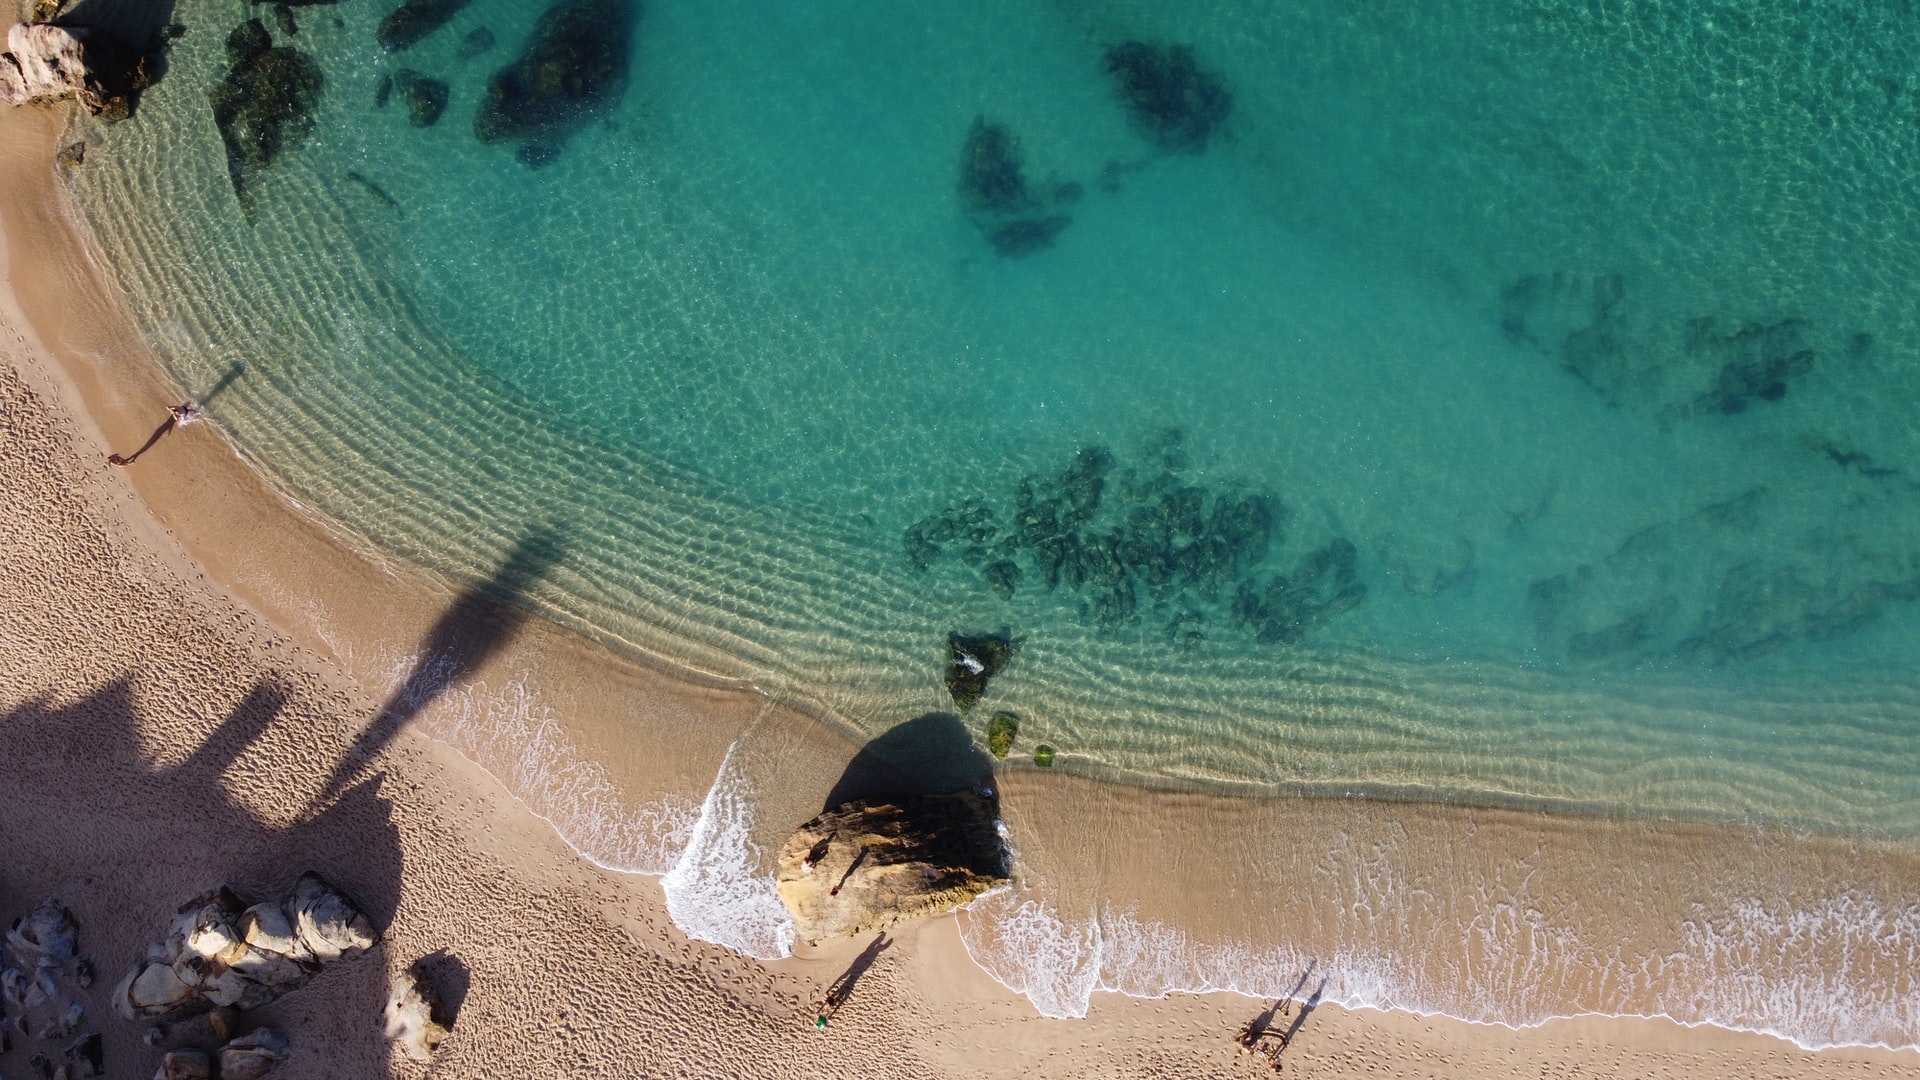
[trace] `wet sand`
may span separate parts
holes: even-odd
[[[105,1006],[106,991],[187,898],[225,882],[251,897],[286,888],[303,869],[320,869],[366,905],[387,932],[382,945],[260,1013],[294,1040],[284,1077],[424,1076],[380,1039],[379,1010],[391,978],[419,958],[444,951],[465,974],[456,1029],[433,1067],[437,1075],[1151,1076],[1264,1074],[1229,1039],[1267,1004],[1229,993],[1144,1000],[1098,993],[1085,1020],[1049,1021],[970,962],[961,943],[962,914],[904,929],[863,976],[826,1031],[815,1031],[813,1003],[868,944],[844,941],[768,965],[686,937],[668,921],[656,878],[595,867],[559,838],[560,827],[601,864],[635,867],[659,847],[643,829],[605,827],[703,797],[735,735],[750,728],[796,732],[809,762],[845,763],[855,750],[831,725],[772,705],[751,689],[676,678],[461,588],[388,563],[312,518],[264,481],[219,435],[218,418],[167,433],[131,470],[107,468],[106,454],[138,446],[188,390],[171,384],[70,226],[51,162],[65,113],[24,109],[0,116],[0,205],[11,293],[0,313],[0,550],[0,705],[10,752],[1,756],[0,915],[10,919],[47,894],[71,906],[101,977],[90,993],[87,1023],[105,1033],[109,1075],[146,1075],[159,1055]],[[1305,1017],[1284,1059],[1294,1076],[1920,1076],[1920,1053],[1848,1049],[1809,1053],[1776,1038],[1646,1020],[1575,1018],[1524,1030],[1325,1005]],[[1021,806],[1116,798],[1104,785],[1025,773],[1007,783],[1016,834]],[[468,727],[472,699],[517,687],[543,704],[517,731]],[[1108,887],[1137,893],[1159,915],[1184,903],[1150,858],[1109,870]],[[1160,795],[1175,846],[1186,795]],[[22,1071],[31,1043],[0,1059],[0,1072]],[[417,663],[434,645],[457,660],[449,669]],[[1049,843],[1044,813],[1027,826],[1033,844]]]

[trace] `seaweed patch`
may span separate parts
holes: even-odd
[[[1240,630],[1267,644],[1296,645],[1366,599],[1355,546],[1338,536],[1309,549],[1279,573],[1266,565],[1271,552],[1285,545],[1286,510],[1277,495],[1260,488],[1233,483],[1210,486],[1187,479],[1181,433],[1168,430],[1145,462],[1125,466],[1106,447],[1084,447],[1057,472],[1026,475],[998,510],[979,497],[963,498],[910,524],[903,533],[903,554],[910,569],[924,575],[948,560],[974,571],[973,581],[1004,601],[1035,591],[1072,594],[1080,620],[1109,633],[1148,624],[1176,647],[1197,648],[1216,627]]]

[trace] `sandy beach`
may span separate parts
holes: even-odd
[[[106,455],[139,446],[182,396],[118,306],[110,272],[94,264],[63,205],[53,159],[68,117],[62,110],[20,110],[0,117],[0,201],[9,291],[0,314],[0,551],[0,707],[10,752],[0,756],[0,917],[11,920],[48,895],[70,907],[98,972],[83,1024],[104,1034],[108,1076],[149,1076],[160,1053],[107,1007],[106,992],[187,899],[225,883],[246,897],[284,891],[303,870],[319,869],[364,905],[385,934],[374,953],[343,962],[246,1021],[283,1028],[294,1051],[277,1076],[1167,1077],[1264,1075],[1230,1037],[1270,1003],[1229,994],[1142,999],[1097,993],[1085,1020],[1049,1020],[970,961],[960,937],[961,914],[901,928],[859,976],[848,1001],[824,1031],[814,1029],[815,1001],[869,949],[868,940],[837,942],[768,964],[687,937],[669,920],[657,877],[597,867],[555,834],[559,825],[603,865],[632,865],[657,837],[594,831],[594,821],[645,821],[644,806],[698,804],[736,735],[750,726],[794,731],[823,788],[858,749],[821,721],[776,709],[749,688],[668,675],[473,593],[387,563],[303,512],[250,468],[209,422],[170,431],[130,470],[109,469]],[[1920,1052],[1846,1048],[1810,1053],[1777,1038],[1647,1019],[1572,1018],[1521,1030],[1392,1012],[1293,1005],[1280,1022],[1294,1028],[1283,1069],[1295,1076],[1564,1077],[1920,1076]],[[382,1038],[379,1015],[393,978],[421,958],[439,955],[459,1010],[452,1034],[430,1066],[407,1061]],[[459,722],[474,686],[527,687],[533,671],[545,715],[602,717],[604,724],[476,730]],[[34,1043],[17,1039],[0,1075],[25,1074]],[[452,653],[455,665],[435,670],[416,658]]]

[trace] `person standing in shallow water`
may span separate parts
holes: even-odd
[[[178,405],[170,406],[168,410],[168,418],[157,428],[143,445],[131,455],[110,454],[108,464],[115,467],[125,467],[131,465],[142,455],[174,428],[198,421],[202,417],[199,409],[190,401]]]

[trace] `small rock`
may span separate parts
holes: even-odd
[[[222,1080],[259,1080],[289,1056],[289,1044],[285,1036],[272,1028],[262,1028],[231,1041],[219,1051],[219,1075]]]
[[[85,142],[75,142],[60,149],[56,155],[56,160],[59,164],[71,167],[80,165],[84,162],[86,147]]]
[[[286,36],[296,36],[298,32],[297,24],[291,7],[285,3],[275,5],[274,16],[278,27]]]
[[[48,899],[42,901],[30,914],[15,923],[8,933],[7,938],[21,953],[23,959],[45,959],[59,965],[76,958],[78,929],[70,913],[56,900]]]
[[[472,59],[490,50],[496,43],[495,36],[491,30],[485,27],[479,27],[465,35],[456,50],[457,57],[462,60]]]
[[[950,632],[948,643],[948,663],[945,682],[955,703],[964,712],[979,701],[989,681],[1003,670],[1017,652],[1021,644],[1004,631],[998,634],[973,636]]]
[[[193,987],[178,978],[172,964],[152,962],[133,969],[114,991],[112,1000],[117,1011],[129,1019],[163,1016],[173,1012],[193,994]]]
[[[319,962],[326,962],[368,950],[377,943],[378,935],[365,914],[320,874],[310,871],[301,876],[285,908],[301,941]]]
[[[429,1061],[449,1031],[449,1024],[433,986],[416,967],[398,976],[385,1010],[385,1035],[389,1040],[398,1042],[413,1061]]]
[[[69,1044],[64,1053],[70,1075],[76,1080],[81,1080],[104,1075],[102,1038],[98,1031],[82,1035]]]
[[[154,1074],[154,1080],[212,1080],[212,1067],[209,1055],[203,1051],[195,1049],[181,1049],[167,1052],[162,1057],[159,1070]]]
[[[410,121],[414,127],[429,127],[435,124],[441,116],[448,102],[450,89],[446,82],[409,70],[401,70],[393,76],[395,86],[407,103]]]

